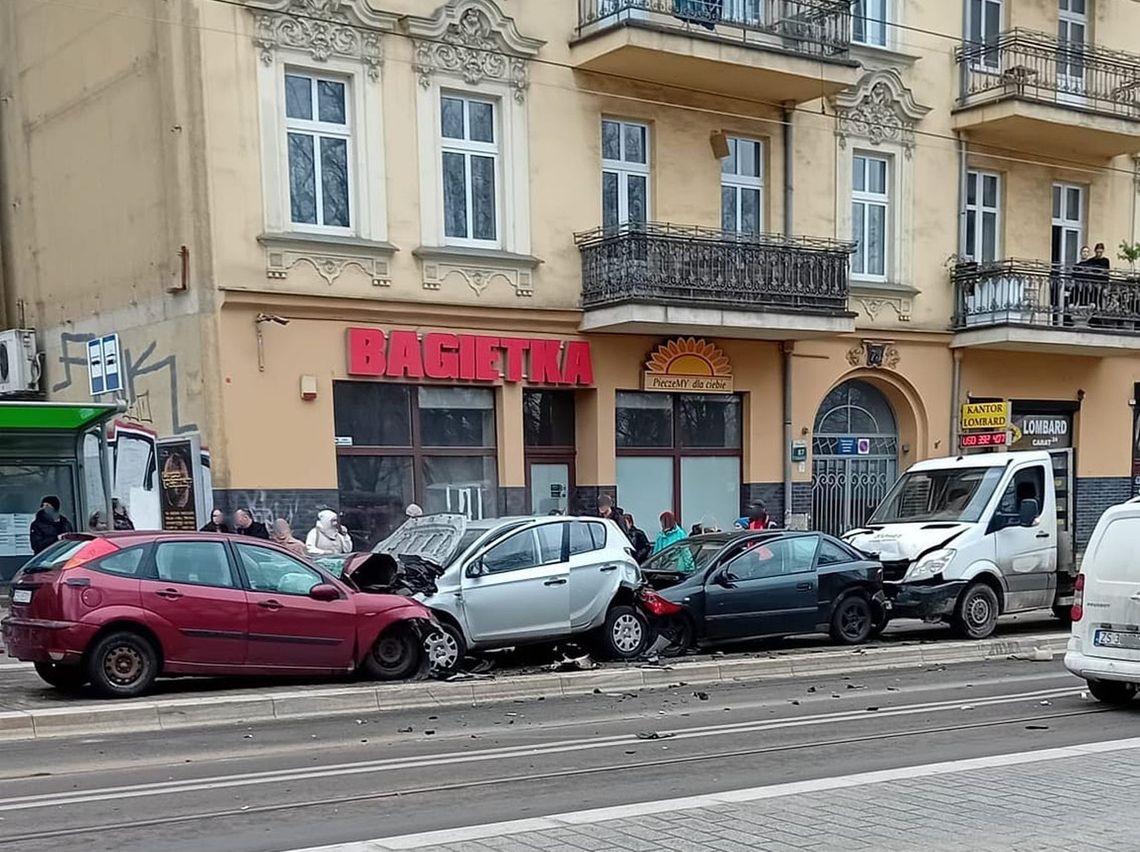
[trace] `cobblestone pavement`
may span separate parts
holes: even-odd
[[[1136,809],[1136,790],[1140,788],[1140,746],[1125,750],[988,768],[969,768],[942,774],[804,792],[805,785],[781,785],[770,798],[576,824],[568,814],[565,826],[454,843],[404,846],[437,852],[489,852],[493,850],[525,850],[644,852],[675,852],[773,850],[886,850],[904,852],[915,850],[1010,850],[1014,851],[1140,849],[1140,813]],[[402,848],[398,841],[356,847],[364,849]]]

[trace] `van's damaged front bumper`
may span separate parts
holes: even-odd
[[[933,622],[945,620],[953,615],[958,599],[966,584],[965,580],[947,581],[920,583],[884,583],[884,589],[891,604],[891,618],[912,618]]]

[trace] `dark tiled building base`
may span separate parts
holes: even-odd
[[[1132,495],[1132,480],[1128,477],[1098,477],[1096,478],[1077,478],[1075,486],[1075,523],[1076,543],[1078,550],[1083,550],[1089,540],[1097,522],[1105,510],[1112,506],[1131,499]]]
[[[607,485],[599,486],[580,486],[575,487],[569,510],[573,514],[588,516],[598,515],[598,500],[602,494],[608,494],[612,499],[616,497],[617,487]]]
[[[746,515],[750,506],[757,502],[763,503],[770,517],[783,526],[785,515],[784,486],[782,482],[775,483],[744,483],[741,488],[741,501],[742,515]],[[791,512],[799,514],[805,514],[811,512],[811,483],[795,482],[792,487],[792,503]]]
[[[525,487],[515,487],[501,486],[499,490],[499,516],[508,516],[527,515],[531,514],[528,491]]]

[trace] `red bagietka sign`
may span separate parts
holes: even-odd
[[[378,329],[353,327],[348,329],[348,374],[353,376],[470,381],[488,383],[500,382],[587,386],[593,384],[591,353],[589,342],[538,338],[499,337],[441,332],[431,332],[420,335],[412,330],[391,330],[387,332]]]

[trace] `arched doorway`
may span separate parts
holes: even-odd
[[[839,385],[827,395],[817,413],[813,433],[812,518],[814,528],[836,535],[864,524],[896,479],[899,441],[896,417],[887,397],[871,383],[860,379],[852,379]]]

